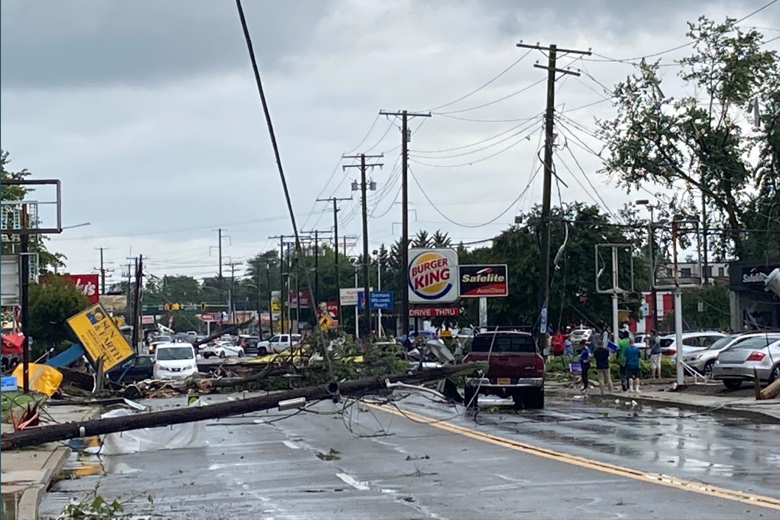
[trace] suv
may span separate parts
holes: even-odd
[[[489,361],[487,374],[481,374],[466,378],[465,399],[467,406],[477,407],[479,394],[494,395],[505,398],[512,397],[516,406],[522,405],[528,409],[540,409],[544,407],[544,381],[545,377],[544,360],[539,351],[534,337],[529,332],[509,331],[498,331],[475,334],[470,350],[463,362]]]

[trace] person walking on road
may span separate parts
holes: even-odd
[[[621,381],[621,387],[624,392],[628,391],[629,387],[627,379],[625,352],[630,344],[628,334],[624,332],[619,333],[620,338],[617,347],[617,359],[619,367],[619,374]]]
[[[662,350],[660,340],[658,336],[657,331],[653,329],[649,338],[650,356],[651,370],[651,374],[654,379],[661,379],[661,356]]]
[[[589,389],[589,383],[588,372],[590,368],[590,360],[591,354],[590,349],[584,339],[581,343],[582,349],[580,355],[581,377],[582,377],[583,393],[587,394]]]
[[[603,396],[607,387],[611,394],[614,390],[611,378],[609,362],[610,352],[602,343],[594,351],[593,356],[595,359],[597,376],[600,387],[600,392]]]
[[[629,345],[625,350],[624,355],[626,367],[626,375],[629,385],[629,391],[636,393],[640,393],[639,387],[640,369],[640,363],[641,351],[634,345]]]

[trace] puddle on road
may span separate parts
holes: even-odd
[[[21,498],[22,492],[18,492],[16,493],[3,493],[0,497],[0,520],[16,520],[17,516],[19,501]]]

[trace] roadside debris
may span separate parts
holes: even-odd
[[[136,414],[125,417],[113,417],[88,421],[49,425],[6,434],[0,437],[0,449],[18,449],[23,447],[87,436],[104,435],[112,433],[207,420],[276,408],[280,401],[301,398],[311,401],[327,399],[339,399],[341,395],[363,395],[373,391],[386,390],[386,382],[401,382],[411,384],[430,382],[488,369],[485,363],[470,363],[425,370],[410,374],[398,374],[388,377],[368,378],[303,388],[199,407],[193,407]]]

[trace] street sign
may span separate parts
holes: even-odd
[[[358,295],[363,293],[363,288],[340,288],[340,300],[342,306],[354,306],[358,305]],[[373,291],[373,288],[369,288],[370,291]]]
[[[121,333],[115,322],[110,318],[107,312],[100,304],[96,304],[67,319],[67,323],[81,342],[93,362],[102,357],[103,361],[103,368],[106,372],[135,353]]]
[[[330,317],[326,315],[322,315],[318,321],[319,324],[322,329],[322,330],[326,331],[332,327],[333,321]]]
[[[454,317],[460,315],[460,307],[434,308],[430,307],[428,308],[414,308],[410,309],[409,314],[410,317],[421,317],[425,318],[442,317]]]
[[[1,285],[2,289],[2,306],[16,306],[20,305],[21,299],[21,278],[20,257],[17,255],[2,255],[2,266],[0,270],[2,281]]]
[[[461,298],[504,297],[508,296],[508,288],[507,265],[459,265],[459,284]]]
[[[97,304],[99,301],[99,289],[98,291],[99,278],[99,274],[64,274],[62,277],[80,289],[91,304]]]
[[[393,309],[393,291],[371,291],[370,294],[370,309]]]
[[[282,310],[281,306],[281,302],[277,300],[272,300],[271,302],[272,312],[277,313],[281,312]]]

